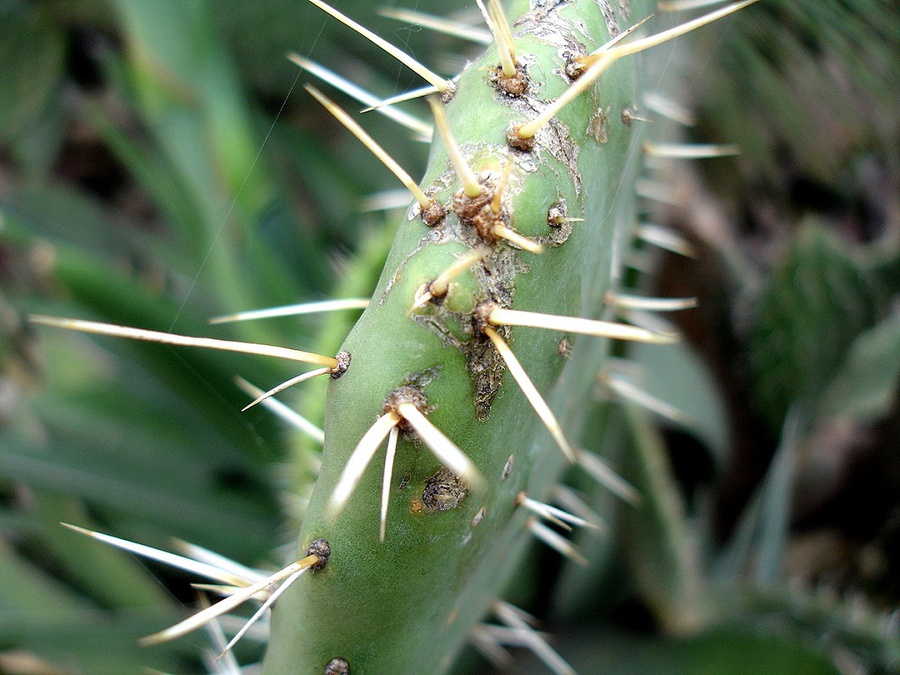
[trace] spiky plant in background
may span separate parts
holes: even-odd
[[[517,573],[511,599],[544,614],[552,596],[559,651],[586,673],[618,661],[618,669],[688,670],[712,659],[726,672],[732,652],[754,650],[761,672],[833,672],[805,641],[822,638],[832,665],[888,670],[897,665],[897,635],[877,617],[894,596],[885,586],[869,588],[871,605],[778,584],[788,574],[819,582],[816,571],[792,566],[790,550],[802,540],[789,528],[792,489],[812,466],[827,476],[871,422],[887,415],[896,385],[896,240],[886,235],[864,255],[850,254],[846,241],[808,222],[770,276],[759,277],[742,235],[729,236],[728,220],[686,169],[666,175],[681,147],[651,142],[643,147],[654,175],[637,186],[659,218],[687,223],[700,238],[690,244],[645,221],[632,251],[630,190],[612,196],[610,187],[632,183],[633,140],[654,108],[683,121],[695,109],[719,123],[735,118],[727,101],[688,97],[685,110],[653,95],[658,81],[672,88],[673,69],[691,67],[697,82],[714,80],[695,58],[663,51],[646,99],[628,91],[633,64],[615,63],[596,90],[573,101],[548,128],[579,150],[577,162],[538,132],[538,151],[506,150],[498,133],[559,97],[569,76],[558,50],[539,47],[570,9],[586,22],[578,37],[599,55],[570,65],[600,72],[640,36],[602,47],[613,27],[638,23],[602,3],[538,9],[461,77],[446,136],[434,153],[418,203],[404,220],[374,304],[344,346],[355,360],[331,388],[322,483],[306,509],[319,452],[298,441],[281,479],[291,520],[306,514],[300,544],[303,560],[271,577],[183,544],[185,558],[166,560],[212,579],[236,601],[262,592],[277,603],[269,671],[338,672],[420,672],[447,666],[466,637],[501,661],[503,644],[531,646],[557,672],[569,668],[501,595],[505,578]],[[10,3],[3,20],[23,39],[4,48],[37,55],[4,72],[28,82],[31,66],[45,79],[12,100],[5,130],[14,172],[2,200],[12,306],[6,381],[12,404],[0,464],[8,478],[4,582],[3,669],[30,672],[56,665],[89,672],[126,672],[146,663],[181,672],[203,642],[183,640],[137,652],[133,639],[164,626],[159,589],[131,560],[60,529],[63,519],[167,548],[165,535],[187,538],[244,563],[278,563],[273,461],[287,456],[267,418],[246,405],[230,376],[250,367],[217,354],[109,340],[99,349],[73,336],[42,332],[50,380],[39,389],[33,376],[36,350],[19,319],[26,312],[87,317],[180,334],[213,335],[197,319],[318,296],[371,295],[392,235],[347,228],[362,218],[346,205],[372,189],[369,166],[355,151],[319,152],[315,135],[298,140],[268,113],[254,126],[203,4],[122,2],[116,19],[128,44],[127,59],[106,44],[102,94],[117,89],[139,114],[148,139],[136,142],[118,108],[92,92],[93,77],[69,87],[72,118],[50,103],[60,69],[60,25],[88,25],[84,16],[57,23],[23,3]],[[736,339],[749,359],[720,348],[725,398],[755,391],[753,415],[735,414],[737,426],[758,419],[770,432],[734,432],[730,462],[766,455],[766,435],[784,428],[776,457],[736,529],[726,507],[743,486],[709,458],[728,447],[721,401],[703,368],[681,344],[615,350],[610,359],[601,340],[572,337],[582,326],[609,337],[610,324],[561,322],[560,313],[589,317],[648,304],[622,288],[649,290],[653,243],[704,254],[691,270],[718,269],[717,296],[702,304],[738,321],[737,329],[686,328],[695,341]],[[774,3],[731,25],[720,51],[753,70],[760,100],[784,101],[784,82],[834,60],[857,30],[840,2],[802,10]],[[678,492],[669,459],[690,487],[697,479],[649,422],[646,408],[665,416],[713,451],[694,454],[716,470],[720,508]],[[98,136],[143,184],[149,201],[129,184],[95,180],[54,143]],[[873,27],[864,63],[846,52],[837,63],[859,76],[858,90],[880,92],[867,81],[895,74],[884,57],[894,29],[874,3],[854,17]],[[621,533],[572,543],[528,514],[564,523],[571,517],[544,504],[568,455],[583,465],[552,497]],[[242,323],[216,330],[225,339],[308,347],[313,323]],[[633,626],[625,598],[640,599],[664,633],[697,636],[676,642],[596,643],[615,626]],[[587,567],[543,560],[541,574],[514,571],[512,550],[524,550],[527,528]],[[341,47],[346,37],[328,22],[312,54],[339,72],[358,71]],[[319,339],[322,368],[339,375],[335,355],[354,318],[334,314]],[[600,473],[608,486],[632,495],[581,443],[620,467],[643,501],[627,506],[584,478]],[[104,215],[166,225],[175,245],[159,246],[160,234],[120,227],[127,244],[109,238]],[[336,288],[330,283],[325,243],[334,238],[354,253]],[[509,325],[528,319],[508,308],[542,311],[567,337]],[[208,665],[223,672],[253,660],[253,629],[229,656]],[[296,374],[263,358],[247,379],[268,386]],[[762,35],[793,57],[769,65],[744,44]],[[386,435],[395,478],[364,466]],[[82,184],[77,191],[46,180],[53,157]],[[319,419],[322,397],[309,382],[298,410]],[[852,574],[844,592],[891,576],[877,568]],[[815,63],[783,34],[809,40],[822,35]],[[531,80],[519,101],[491,87],[521,83],[520,70]],[[463,143],[454,172],[444,153],[452,134]],[[291,174],[291,161],[301,166],[298,192],[274,177]],[[613,399],[592,403],[586,389],[603,363],[597,392]],[[713,525],[737,533],[727,547],[715,544]],[[61,120],[75,118],[89,133],[61,134]],[[474,406],[471,379],[496,400]],[[640,335],[658,342],[671,327],[653,324]],[[391,135],[368,117],[364,124],[376,138]],[[489,608],[503,625],[475,625]],[[698,140],[714,139],[721,127],[708,123]],[[181,577],[168,577],[170,588],[188,597]],[[406,115],[420,137],[429,125]],[[462,31],[477,39],[495,37],[474,28]],[[230,7],[219,21],[239,25]],[[341,8],[359,19],[365,8]],[[298,55],[310,73],[324,72]]]

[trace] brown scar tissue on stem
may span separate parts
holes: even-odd
[[[457,508],[468,495],[468,486],[464,480],[445,467],[441,467],[426,481],[421,500],[425,512],[445,511]]]
[[[351,671],[349,662],[345,659],[341,657],[335,657],[329,661],[324,670],[324,675],[350,675]]]
[[[499,67],[491,72],[490,80],[494,87],[507,96],[511,98],[519,97],[523,95],[527,92],[530,81],[524,68],[521,64],[517,64],[515,74],[509,77],[504,74],[502,68]]]
[[[461,221],[474,227],[481,238],[488,243],[496,242],[500,237],[495,234],[494,229],[497,224],[505,225],[508,216],[501,207],[499,214],[492,208],[495,193],[489,176],[481,176],[479,181],[483,189],[477,197],[469,197],[461,188],[453,197],[453,210]]]
[[[535,136],[521,137],[519,131],[521,124],[517,125],[513,124],[507,131],[507,144],[511,149],[523,152],[531,152],[535,146]]]
[[[306,556],[311,556],[315,555],[319,560],[308,568],[312,571],[317,571],[323,569],[328,562],[331,554],[331,548],[329,542],[323,538],[317,538],[311,542],[306,552]]]
[[[409,433],[413,431],[412,427],[403,417],[399,410],[400,405],[407,403],[411,403],[419,410],[424,413],[428,412],[427,400],[423,392],[417,387],[410,385],[404,385],[392,391],[384,403],[382,414],[394,413],[399,419],[398,425],[404,433]]]

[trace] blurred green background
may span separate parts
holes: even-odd
[[[210,326],[206,319],[223,313],[316,299],[368,295],[377,278],[397,216],[363,209],[367,196],[396,187],[393,178],[299,87],[312,78],[285,59],[287,51],[308,56],[384,97],[418,86],[417,78],[310,5],[298,1],[0,0],[0,673],[202,672],[203,635],[141,650],[134,640],[182,617],[180,603],[195,600],[188,576],[137,561],[58,526],[64,520],[170,550],[175,536],[248,564],[274,568],[286,559],[314,472],[316,450],[261,408],[240,413],[248,398],[233,383],[235,373],[266,389],[297,373],[291,366],[259,358],[94,338],[28,325],[29,312],[78,317],[188,334],[265,342],[334,354],[353,314]],[[680,133],[689,140],[740,143],[742,156],[685,166],[662,163],[648,168],[648,180],[664,180],[673,197],[667,205],[648,202],[641,218],[679,231],[697,253],[695,260],[645,249],[634,264],[642,291],[700,298],[700,307],[677,318],[687,344],[631,354],[642,386],[685,413],[675,422],[616,405],[600,407],[595,435],[648,497],[640,512],[604,502],[613,532],[581,543],[592,568],[572,570],[544,552],[536,554],[524,603],[560,634],[556,646],[584,672],[759,673],[899,672],[896,608],[900,597],[900,428],[896,400],[900,354],[900,154],[898,113],[900,18],[892,2],[872,0],[764,1],[718,26],[658,51],[648,84],[679,101],[695,121]],[[373,3],[345,0],[339,8],[442,73],[455,73],[472,46],[379,16]],[[414,176],[423,168],[428,147],[388,120],[370,113],[362,122]],[[479,20],[468,4],[420,0],[407,8]],[[320,389],[315,382],[288,396],[314,421],[321,415]],[[263,647],[249,639],[237,649],[242,664],[258,658]],[[425,108],[412,102],[405,109],[427,120]]]

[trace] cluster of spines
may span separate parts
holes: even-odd
[[[461,152],[444,113],[444,106],[454,95],[457,84],[434,73],[320,0],[310,1],[386,50],[429,82],[424,90],[434,117],[434,127],[399,112],[316,64],[295,56],[299,64],[371,106],[390,115],[423,138],[436,128],[444,141],[461,187],[448,205],[441,204],[424,190],[346,113],[314,87],[306,88],[389,168],[414,196],[422,222],[429,227],[439,227],[449,209],[478,233],[482,243],[424,284],[410,301],[408,316],[432,303],[439,304],[451,292],[453,279],[484,260],[497,242],[538,255],[544,246],[514,231],[503,199],[513,164],[510,160],[500,175],[474,172]],[[510,326],[527,326],[617,339],[664,343],[676,340],[674,335],[627,324],[518,311],[489,300],[478,304],[472,314],[473,329],[490,341],[565,457],[627,500],[637,500],[635,491],[597,457],[572,446],[555,416],[497,329]],[[421,390],[409,385],[387,393],[382,413],[360,440],[333,491],[329,504],[332,516],[337,518],[381,444],[388,439],[379,520],[379,539],[384,542],[393,460],[400,430],[418,436],[441,463],[477,490],[486,480],[465,453],[428,420],[429,405]],[[351,355],[343,352],[331,357],[286,348],[176,335],[77,320],[33,317],[36,322],[105,335],[273,356],[320,366],[264,392],[245,382],[241,386],[255,397],[251,404],[264,403],[318,440],[325,439],[321,430],[269,397],[292,385],[325,374],[337,380],[351,367]],[[589,88],[616,60],[684,34],[754,2],[745,0],[658,34],[638,40],[624,40],[642,21],[590,54],[566,64],[566,72],[574,81],[567,91],[532,120],[511,126],[505,139],[511,150],[532,152],[536,133],[567,104]],[[260,593],[267,596],[260,610],[222,651],[227,651],[290,584],[306,571],[325,566],[331,551],[325,540],[315,540],[304,558],[267,577],[211,577],[226,584],[217,588],[229,597],[165,631],[146,638],[147,644],[174,638],[198,627]],[[527,75],[516,60],[516,43],[497,0],[490,0],[486,8],[479,2],[497,46],[500,60],[496,76],[507,96],[518,96],[528,88]],[[595,518],[577,516],[519,493],[515,505],[534,514],[525,521],[532,534],[566,556],[580,558],[567,540],[541,522],[541,518],[568,530],[573,525],[598,527]],[[734,153],[732,147],[647,144],[644,148],[647,157],[709,157]],[[367,301],[354,299],[220,317],[217,322],[305,312],[364,307]],[[606,299],[616,307],[668,310],[690,307],[691,300],[660,300],[610,293]],[[526,638],[527,621],[509,606],[499,602],[494,608],[498,618],[527,642],[540,638],[537,633]],[[605,380],[615,392],[663,413],[663,407],[623,381],[607,374]],[[570,672],[564,662],[533,644],[555,672]],[[578,508],[577,495],[560,491],[560,500]],[[208,576],[209,572],[179,560],[165,560]],[[645,238],[660,243],[665,237],[646,226]],[[670,242],[670,247],[686,252],[686,246]],[[128,546],[129,550],[146,556],[148,551]],[[122,546],[122,541],[105,536],[107,542]],[[573,220],[558,214],[557,221]]]

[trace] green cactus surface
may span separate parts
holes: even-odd
[[[641,125],[630,121],[628,111],[637,108],[635,59],[618,60],[598,81],[537,132],[533,149],[512,149],[506,140],[511,128],[534,118],[572,84],[566,66],[603,45],[647,11],[635,4],[628,14],[608,2],[580,1],[546,7],[517,2],[508,9],[516,49],[517,79],[504,78],[496,46],[466,68],[446,109],[450,129],[481,188],[475,198],[466,194],[444,143],[436,139],[421,187],[443,210],[443,218],[430,222],[415,204],[403,220],[371,304],[340,349],[352,356],[348,370],[329,383],[322,471],[304,519],[299,544],[302,554],[314,539],[325,538],[332,547],[327,567],[298,581],[276,604],[265,673],[323,673],[333,658],[346,659],[353,673],[417,673],[446,671],[472,631],[501,596],[531,540],[528,523],[536,516],[520,505],[524,496],[548,502],[568,462],[483,329],[492,330],[507,342],[539,392],[548,398],[566,436],[577,440],[580,415],[608,350],[608,340],[533,327],[490,325],[491,307],[595,319],[604,315],[604,294],[618,285],[622,247],[629,241],[634,220],[633,185],[639,166]],[[429,451],[428,442],[402,419],[390,490],[385,540],[378,541],[384,450],[377,453],[343,508],[335,509],[331,498],[358,444],[379,416],[393,414],[402,400],[411,401],[478,469],[469,476],[457,476]],[[473,250],[483,254],[451,282],[445,295],[413,310],[414,300],[442,271]],[[491,233],[494,220],[544,247],[538,255]],[[574,345],[571,355],[560,346],[563,339]]]

